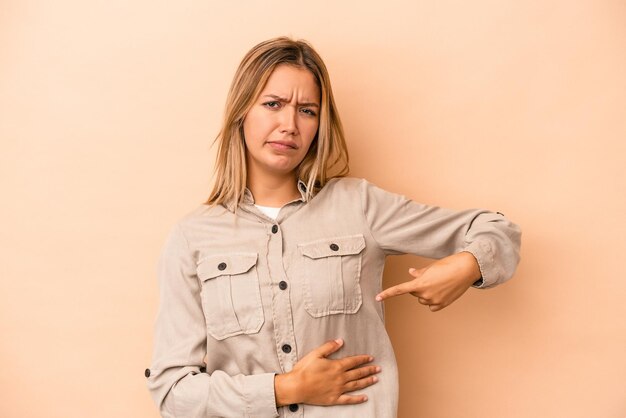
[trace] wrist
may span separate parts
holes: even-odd
[[[281,374],[276,374],[274,380],[274,386],[276,405],[279,407],[296,403],[300,403],[297,394],[297,382],[292,372]]]
[[[482,277],[482,273],[480,269],[480,266],[475,256],[471,252],[467,251],[463,251],[458,254],[464,256],[468,260],[467,269],[467,282],[471,285],[479,281]]]

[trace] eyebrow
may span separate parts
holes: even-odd
[[[281,102],[288,103],[289,103],[289,100],[285,98],[275,95],[271,94],[267,94],[262,97],[269,97]],[[313,102],[308,102],[304,103],[298,103],[298,105],[310,107],[316,107],[320,108],[318,104]]]

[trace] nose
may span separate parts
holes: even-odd
[[[285,134],[292,135],[297,135],[297,126],[296,119],[297,113],[295,107],[287,105],[283,109],[280,116],[280,132]]]

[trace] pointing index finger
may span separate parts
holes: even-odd
[[[381,301],[388,298],[411,292],[413,289],[411,282],[406,282],[395,286],[388,288],[376,296],[376,301]]]

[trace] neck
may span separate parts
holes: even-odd
[[[255,203],[262,206],[281,207],[287,203],[301,196],[297,187],[297,177],[295,173],[288,175],[275,176],[267,174],[261,175],[258,173],[252,173],[248,172],[247,181],[247,186],[253,195]]]

